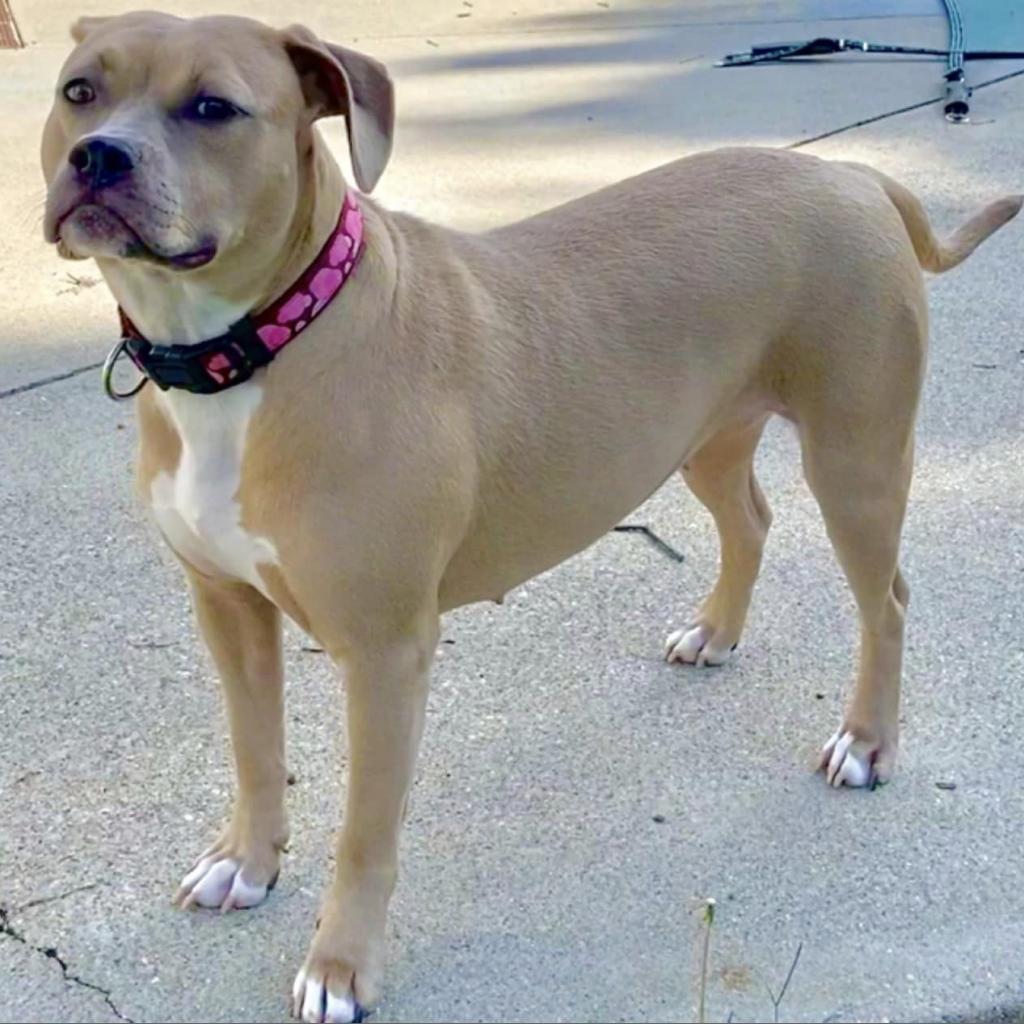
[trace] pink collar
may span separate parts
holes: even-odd
[[[271,362],[279,351],[298,336],[322,311],[339,292],[352,273],[364,250],[363,215],[352,194],[346,194],[337,225],[310,266],[288,290],[261,312],[246,317],[232,325],[224,335],[195,344],[155,345],[145,339],[123,311],[119,310],[123,337],[108,357],[104,369],[104,385],[111,398],[127,398],[137,393],[148,379],[164,390],[173,387],[203,394],[217,393],[243,382],[258,368]],[[113,367],[124,350],[145,377],[131,393],[114,392],[111,382]]]

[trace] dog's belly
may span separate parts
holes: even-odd
[[[672,467],[649,482],[640,495],[625,497],[613,505],[602,503],[600,508],[593,507],[583,514],[553,512],[536,518],[511,520],[497,514],[480,523],[465,540],[446,567],[439,591],[439,605],[442,611],[481,601],[501,602],[509,591],[565,561],[597,541],[655,491],[672,472]]]
[[[262,386],[249,381],[212,401],[209,397],[180,391],[160,396],[161,403],[181,440],[181,454],[175,469],[158,472],[151,481],[148,498],[157,525],[177,555],[203,573],[241,580],[266,591],[258,566],[279,564],[275,547],[268,538],[256,535],[245,527],[239,497],[247,429],[262,396]]]
[[[712,388],[683,407],[680,402],[652,402],[650,412],[631,421],[627,414],[612,422],[593,409],[577,423],[578,431],[558,430],[563,439],[558,460],[529,457],[530,472],[525,464],[506,466],[503,487],[484,487],[486,492],[500,496],[495,500],[484,499],[472,526],[447,567],[440,588],[440,603],[445,610],[482,600],[500,600],[509,590],[553,567],[597,541],[653,494],[722,423],[743,419],[757,419],[771,410],[762,396],[748,396],[718,405]],[[594,445],[604,454],[599,461],[587,457],[586,449]],[[520,486],[509,488],[509,481],[521,481]]]

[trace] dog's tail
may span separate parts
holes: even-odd
[[[1017,195],[1006,196],[987,205],[957,229],[948,239],[942,240],[935,237],[923,205],[911,191],[899,183],[867,165],[856,163],[846,163],[849,167],[865,172],[878,182],[902,218],[921,267],[931,273],[942,273],[960,264],[989,236],[1017,215],[1024,204],[1024,196]]]

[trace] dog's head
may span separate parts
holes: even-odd
[[[362,54],[323,42],[302,26],[276,31],[250,19],[234,17],[184,19],[151,11],[108,18],[82,18],[71,29],[76,46],[62,69],[42,142],[42,165],[48,188],[44,233],[65,256],[140,260],[181,272],[198,271],[244,240],[247,245],[280,245],[292,221],[305,176],[312,175],[313,121],[324,116],[345,114],[353,168],[359,188],[370,191],[382,172],[390,153],[394,110],[392,84],[383,66]]]

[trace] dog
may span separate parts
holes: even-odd
[[[851,702],[821,757],[827,783],[860,787],[889,778],[896,757],[904,622],[909,593],[897,559],[912,467],[915,416],[926,360],[927,312],[922,273],[949,270],[1020,210],[1021,197],[1000,198],[941,243],[915,196],[873,169],[786,151],[733,148],[685,158],[507,227],[470,236],[387,211],[368,197],[389,159],[394,121],[393,85],[381,63],[294,26],[280,31],[234,16],[187,19],[151,12],[78,20],[41,145],[48,191],[44,235],[66,258],[95,258],[122,312],[121,346],[151,380],[138,395],[140,495],[185,570],[200,630],[222,680],[239,784],[230,821],[180,884],[181,906],[252,908],[268,895],[288,838],[281,651],[282,614],[313,635],[345,673],[350,771],[333,881],[293,993],[293,1011],[305,1021],[353,1021],[379,998],[386,916],[398,869],[397,844],[414,769],[441,613],[472,602],[490,601],[593,543],[677,471],[714,517],[721,543],[721,574],[706,601],[666,643],[669,662],[720,666],[738,646],[772,516],[752,466],[766,420],[779,414],[796,425],[805,473],[860,611],[860,665]],[[315,127],[319,118],[344,115],[357,191],[348,186]]]

